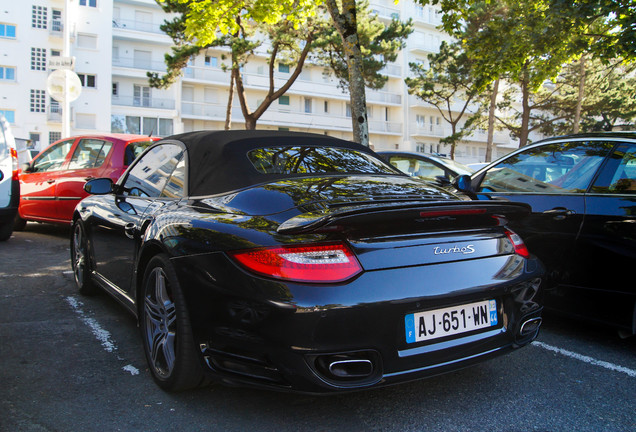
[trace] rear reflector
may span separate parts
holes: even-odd
[[[16,149],[12,148],[10,148],[10,153],[12,160],[12,180],[17,181],[19,180],[18,161],[18,155]]]
[[[529,258],[530,254],[525,244],[519,235],[510,230],[506,230],[506,234],[509,239],[514,247],[515,253],[525,258]]]
[[[343,243],[332,243],[330,244],[323,244],[288,246],[255,249],[242,251],[230,252],[230,256],[250,271],[266,276],[286,280],[304,282],[325,283],[342,282],[353,277],[362,271],[360,264],[347,245]]]

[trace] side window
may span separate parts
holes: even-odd
[[[519,153],[504,160],[490,169],[485,175],[480,186],[480,191],[497,192],[550,193],[584,193],[604,159],[613,148],[614,144],[600,141],[586,141],[582,142],[567,142],[548,144]]]
[[[46,172],[60,170],[69,152],[73,145],[74,139],[70,139],[59,143],[48,149],[36,159],[32,162],[32,172]]]
[[[138,142],[129,143],[125,149],[124,160],[124,166],[128,166],[147,148],[154,142],[152,141],[142,141]]]
[[[615,151],[608,160],[592,188],[592,193],[619,194],[636,194],[636,145],[631,144],[621,144]]]
[[[161,195],[162,197],[177,198],[185,197],[185,158],[181,158],[179,162],[173,172]]]
[[[179,146],[175,144],[163,144],[152,148],[149,152],[145,153],[143,157],[138,160],[130,171],[123,185],[124,189],[124,193],[130,196],[155,197],[160,197],[175,168],[183,156],[183,149]]]
[[[112,146],[112,142],[93,139],[82,139],[75,150],[69,164],[69,169],[73,169],[96,168],[102,165]]]
[[[408,175],[431,180],[435,180],[437,176],[445,176],[445,171],[441,168],[429,162],[413,158],[409,158],[400,156],[394,156],[390,158],[390,164]]]

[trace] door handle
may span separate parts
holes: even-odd
[[[45,183],[51,184],[55,182],[55,181],[54,179],[50,179],[45,181],[47,182]]]
[[[543,214],[552,216],[554,220],[563,220],[570,216],[576,215],[576,211],[569,209],[561,207],[557,207],[550,210],[547,210],[543,212]]]

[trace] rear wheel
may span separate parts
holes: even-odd
[[[143,292],[140,319],[140,327],[147,361],[156,383],[165,390],[172,391],[180,391],[190,389],[203,384],[204,380],[203,370],[197,354],[185,300],[177,279],[173,266],[165,255],[158,255],[149,262],[145,274],[143,284]]]
[[[95,293],[97,289],[91,278],[92,265],[91,256],[90,243],[85,230],[84,225],[80,219],[74,222],[72,231],[71,244],[71,261],[74,278],[79,292],[84,295],[90,295]]]

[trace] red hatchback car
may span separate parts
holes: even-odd
[[[160,138],[137,135],[112,133],[108,134],[84,135],[63,139],[52,144],[36,156],[29,164],[24,166],[19,177],[21,190],[18,215],[14,229],[22,229],[27,221],[62,223],[70,223],[75,208],[78,202],[88,195],[83,188],[86,181],[95,178],[108,177],[116,181],[134,159],[148,146]]]

